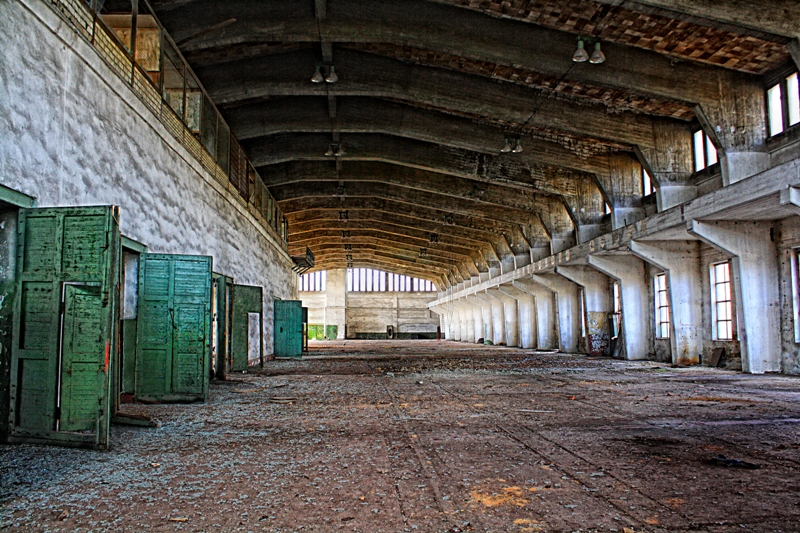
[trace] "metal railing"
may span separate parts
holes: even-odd
[[[199,132],[193,132],[162,96],[160,87],[155,83],[148,72],[134,60],[134,54],[119,39],[115,31],[107,26],[103,20],[84,0],[48,0],[54,9],[71,24],[75,31],[89,42],[114,73],[127,84],[148,109],[153,113],[176,140],[180,142],[214,179],[226,186],[230,185],[237,193],[242,202],[247,205],[250,212],[261,218],[261,222],[286,249],[288,241],[288,224],[275,200],[247,158],[236,138],[229,132],[230,145],[225,158],[227,169],[222,167],[217,158],[206,148],[198,137]],[[177,48],[158,21],[153,16],[162,37],[158,43],[169,43],[178,54]],[[230,131],[215,107],[216,125],[223,124],[226,132]],[[184,72],[196,78],[185,60],[180,56]],[[164,64],[163,44],[159,49],[161,70]],[[203,88],[199,87],[205,102],[211,102]],[[139,0],[140,4],[152,12],[145,0]]]

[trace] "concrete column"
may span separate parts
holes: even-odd
[[[583,351],[582,344],[579,292],[577,285],[561,276],[554,274],[535,274],[531,276],[532,281],[541,285],[554,293],[556,297],[560,350],[567,353],[577,353]]]
[[[505,325],[504,323],[505,339],[504,340],[508,346],[520,346],[519,337],[518,312],[517,300],[496,288],[487,289],[487,294],[495,298],[502,303],[504,311]]]
[[[476,339],[474,335],[474,317],[472,305],[465,301],[460,299],[455,302],[455,305],[459,312],[460,324],[460,341],[474,343]]]
[[[499,291],[515,299],[517,304],[518,344],[524,349],[536,348],[537,336],[536,317],[534,299],[532,295],[510,284],[499,285]]]
[[[555,300],[552,292],[528,279],[521,279],[513,282],[514,286],[530,294],[534,297],[536,323],[537,325],[537,348],[543,350],[559,349],[559,342],[557,332],[557,319],[555,309]]]
[[[489,310],[492,324],[492,335],[491,340],[493,344],[498,345],[506,342],[505,317],[505,313],[504,306],[502,301],[494,297],[487,292],[483,292],[475,295],[484,301]]]
[[[670,344],[673,364],[678,365],[698,364],[703,350],[702,294],[699,243],[695,241],[632,241],[629,246],[634,254],[666,271],[668,276],[670,315],[671,321]]]
[[[711,246],[733,256],[731,263],[731,272],[743,371],[752,373],[779,372],[781,368],[780,310],[779,272],[776,247],[771,236],[772,224],[766,221],[754,222],[736,222],[728,221],[702,222],[694,220],[689,223],[689,231]]]
[[[632,255],[611,255],[607,256],[589,255],[587,259],[589,265],[618,281],[620,285],[622,310],[620,340],[622,344],[622,356],[627,360],[646,359],[650,353],[651,340],[650,305],[648,281],[646,277],[644,261]]]
[[[344,339],[346,326],[346,269],[329,269],[327,275],[327,283],[325,313],[325,323],[326,333],[328,326],[337,326],[337,339]]]
[[[482,299],[478,295],[474,294],[466,297],[469,302],[473,304],[474,308],[476,332],[476,341],[481,338],[492,340],[493,338],[493,325],[491,317],[491,307]]]
[[[665,121],[654,123],[654,147],[642,150],[640,156],[642,163],[650,174],[656,188],[657,196],[658,210],[662,211],[694,199],[697,195],[697,187],[691,182],[694,171],[692,145],[692,131],[688,124],[669,123]]]
[[[556,273],[581,286],[584,290],[584,296],[587,343],[588,353],[595,356],[610,355],[610,342],[611,336],[609,316],[613,309],[608,277],[593,269],[583,266],[560,266],[556,268]]]

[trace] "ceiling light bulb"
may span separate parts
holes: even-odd
[[[505,138],[504,141],[504,145],[502,149],[501,148],[501,153],[508,153],[512,151],[510,144],[509,138]]]
[[[606,61],[606,58],[604,54],[601,50],[601,45],[598,41],[595,45],[595,48],[589,60],[590,63],[595,64],[600,64]]]
[[[586,51],[584,47],[584,43],[582,39],[579,38],[577,48],[574,53],[572,58],[574,62],[584,62],[589,60],[589,55]]]
[[[515,146],[512,151],[514,153],[521,153],[523,150],[521,146],[521,142],[519,138],[518,139],[517,137]]]
[[[315,71],[311,79],[312,83],[321,83],[326,80],[323,77],[319,66],[315,66]]]
[[[336,148],[336,150],[334,154],[337,157],[341,157],[346,155],[346,153],[342,147],[341,145],[337,145]]]
[[[328,157],[333,157],[335,154],[334,149],[332,144],[330,144],[328,149],[325,153],[324,155]]]
[[[337,74],[335,73],[334,66],[331,66],[329,76],[325,77],[325,81],[330,84],[336,83],[339,79]]]

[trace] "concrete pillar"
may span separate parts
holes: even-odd
[[[654,147],[643,149],[640,153],[640,158],[644,166],[650,174],[656,188],[657,196],[658,210],[662,211],[694,199],[697,195],[697,189],[692,180],[694,169],[692,146],[692,130],[688,124],[680,124],[661,121],[654,124]]]
[[[639,258],[632,255],[610,255],[606,256],[590,255],[587,258],[589,265],[618,281],[620,285],[622,310],[620,339],[621,345],[621,355],[627,360],[646,359],[651,351],[651,331],[649,287],[646,275],[644,262]]]
[[[628,246],[634,254],[666,271],[668,275],[670,315],[671,320],[670,343],[673,365],[686,365],[699,363],[703,348],[702,294],[699,243],[695,241],[632,241]]]
[[[508,346],[520,346],[519,336],[518,313],[517,300],[496,288],[487,289],[487,294],[495,298],[502,303],[504,311],[504,317],[505,321],[504,326],[505,336],[504,340]]]
[[[608,277],[593,269],[583,266],[560,266],[556,268],[556,273],[583,287],[584,297],[587,344],[587,350],[590,355],[598,356],[602,355],[609,356],[611,335],[609,316],[613,309]]]
[[[460,341],[474,343],[476,339],[474,335],[474,321],[473,306],[464,300],[459,299],[454,304],[458,310],[460,321]]]
[[[732,256],[731,271],[735,308],[743,371],[752,373],[779,372],[781,368],[780,311],[779,271],[776,247],[771,236],[772,224],[766,221],[752,222],[737,222],[727,221],[703,222],[692,220],[688,231],[708,244]]]
[[[493,344],[498,345],[502,343],[506,343],[505,312],[503,302],[487,292],[477,294],[477,296],[483,300],[489,308],[492,325],[492,334],[491,340]]]
[[[711,102],[706,102],[695,108],[695,113],[705,132],[717,147],[724,186],[730,185],[768,169],[770,164],[770,155],[766,148],[767,131],[766,118],[766,103],[764,95],[764,88],[761,81],[731,71],[722,71],[715,73],[719,78],[720,96]]]
[[[473,312],[475,315],[476,341],[481,338],[492,340],[493,336],[493,325],[491,317],[491,308],[482,298],[475,294],[472,295],[466,296],[466,300],[467,300],[474,305]]]
[[[327,333],[329,326],[337,326],[337,339],[344,339],[346,326],[346,269],[329,269],[327,275],[327,283],[324,326]]]
[[[527,292],[520,289],[510,284],[499,285],[499,291],[515,299],[517,303],[518,345],[524,349],[536,348],[537,338],[536,316],[533,296]]]
[[[559,342],[557,332],[557,319],[555,309],[555,300],[552,292],[537,284],[528,279],[521,279],[513,282],[514,286],[530,294],[534,297],[536,323],[537,327],[537,340],[536,345],[538,349],[545,350],[559,349]]]
[[[566,353],[577,353],[583,351],[582,343],[579,292],[578,285],[556,274],[547,273],[545,274],[535,274],[531,276],[532,281],[541,285],[554,293],[556,297],[560,350]]]

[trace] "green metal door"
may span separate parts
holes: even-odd
[[[17,271],[18,285],[12,343],[11,398],[9,425],[11,442],[33,442],[102,448],[108,447],[109,433],[112,354],[116,352],[119,246],[118,212],[110,207],[24,209],[19,212]]]
[[[276,357],[302,358],[303,340],[302,302],[289,300],[274,300],[274,353]]]
[[[233,285],[232,298],[232,306],[231,371],[245,371],[254,361],[261,362],[261,320],[263,309],[262,288],[257,286]],[[257,320],[253,315],[258,315]]]
[[[140,259],[135,395],[138,400],[158,402],[206,400],[207,399],[210,357],[211,295],[212,257],[160,254],[141,254]]]

